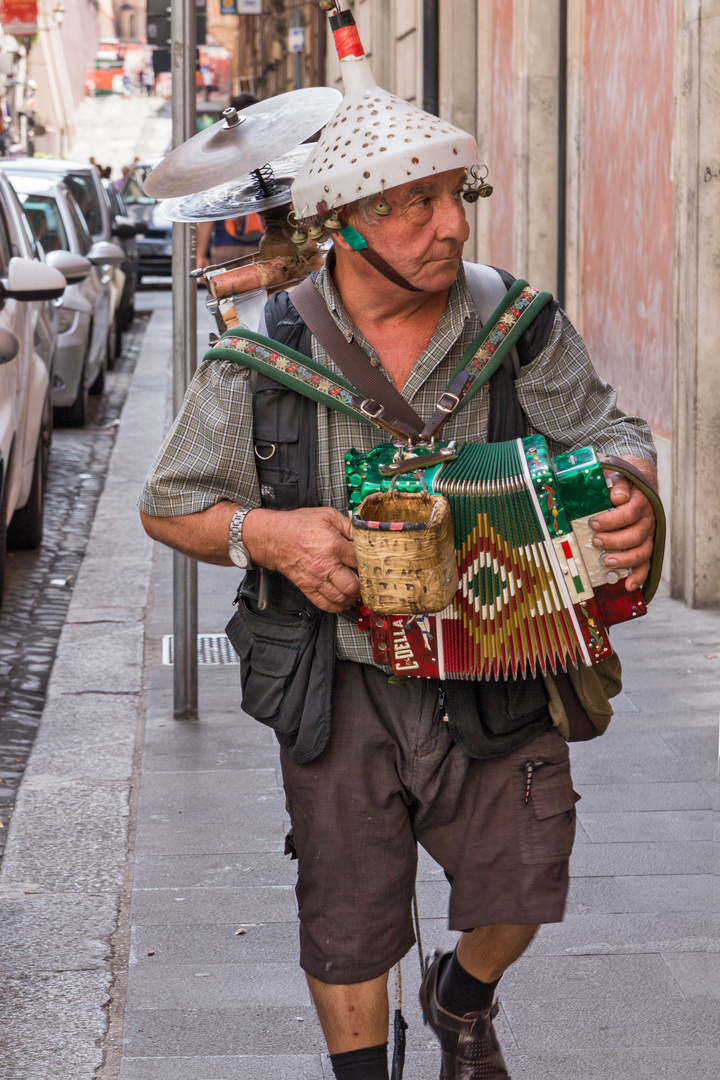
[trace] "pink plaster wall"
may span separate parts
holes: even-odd
[[[491,217],[489,262],[512,271],[513,195],[513,4],[505,0],[492,0],[492,64],[491,131],[488,159],[489,181],[495,188],[490,201]]]
[[[643,415],[657,434],[671,436],[672,400],[672,236],[673,194],[671,178],[674,0],[585,0],[586,20],[585,60],[586,66],[583,162],[583,331],[597,370],[618,388],[620,408]]]

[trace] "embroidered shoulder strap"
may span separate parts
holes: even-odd
[[[205,354],[204,360],[228,360],[258,371],[326,406],[353,416],[368,424],[416,442],[417,432],[391,415],[381,404],[360,394],[349,382],[315,361],[260,334],[239,327],[226,332],[217,344]],[[536,291],[524,281],[518,279],[460,360],[422,435],[423,439],[433,438],[449,419],[487,383],[516,342],[552,297],[550,293]]]

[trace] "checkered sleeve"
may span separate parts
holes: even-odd
[[[516,385],[519,400],[532,426],[547,438],[553,455],[590,444],[598,452],[622,456],[637,456],[656,464],[656,453],[649,427],[642,418],[627,415],[617,408],[617,391],[597,374],[591,362],[585,344],[565,314],[559,309],[546,346],[534,361],[522,369]]]
[[[229,361],[208,361],[198,369],[189,387],[182,407],[152,465],[139,500],[140,509],[153,516],[168,517],[197,513],[225,499],[247,506],[260,506],[260,496],[254,461],[252,433],[252,394],[247,370]]]

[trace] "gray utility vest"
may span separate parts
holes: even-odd
[[[248,570],[235,599],[237,610],[226,630],[241,660],[242,706],[245,712],[271,727],[288,756],[297,763],[309,762],[325,749],[330,732],[336,618],[352,617],[353,611],[336,617],[317,608],[283,574],[265,571],[263,588],[268,604],[260,611],[257,601],[261,583],[260,570]],[[254,388],[254,438],[256,465],[263,507],[280,511],[319,506],[316,482],[316,403],[259,373]],[[451,735],[468,755],[485,759],[511,751],[552,726],[543,682],[539,677],[495,682],[448,681],[443,684]],[[526,435],[526,422],[514,388],[515,369],[531,362],[547,344],[558,304],[548,304],[518,343],[515,363],[510,355],[491,379],[488,441],[497,442]],[[284,291],[271,296],[265,310],[267,334],[279,342],[311,357],[311,335]],[[505,271],[498,271],[506,290],[516,280]]]

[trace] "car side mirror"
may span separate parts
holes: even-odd
[[[12,361],[18,354],[20,347],[20,342],[14,333],[5,327],[0,327],[0,365]]]
[[[128,218],[124,216],[117,216],[114,221],[112,227],[112,235],[121,240],[127,240],[135,237],[137,230],[135,224]]]
[[[106,241],[97,241],[92,246],[87,256],[91,263],[95,265],[103,265],[120,266],[124,261],[126,256],[122,248],[116,244]]]
[[[63,295],[66,285],[66,279],[60,271],[51,266],[32,259],[18,257],[14,257],[9,260],[7,277],[0,280],[0,296],[24,301],[57,299]]]
[[[45,256],[47,264],[60,271],[68,284],[76,284],[84,281],[92,269],[92,264],[88,258],[66,251],[52,251]]]

